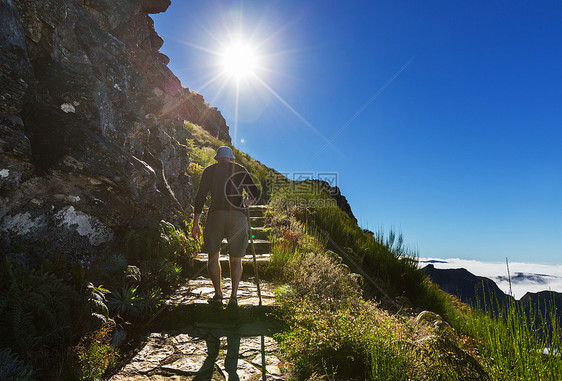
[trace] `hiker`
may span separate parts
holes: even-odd
[[[211,201],[203,234],[203,240],[208,253],[207,269],[215,290],[214,296],[209,299],[209,303],[222,303],[223,297],[221,286],[221,270],[219,258],[221,243],[224,237],[228,240],[230,263],[230,271],[232,286],[229,306],[237,306],[237,295],[238,287],[242,274],[242,258],[245,254],[248,244],[248,224],[245,209],[258,198],[258,189],[245,168],[234,162],[235,158],[230,147],[222,146],[217,149],[215,158],[218,162],[205,168],[202,175],[199,189],[195,199],[192,235],[194,239],[198,240],[200,235],[199,221],[208,192],[211,192]],[[249,197],[245,202],[243,195],[244,188]]]

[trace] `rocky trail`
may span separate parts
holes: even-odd
[[[262,302],[260,306],[254,275],[253,260],[249,244],[247,255],[243,259],[244,274],[238,292],[238,308],[232,308],[225,305],[211,305],[206,301],[215,293],[211,281],[206,274],[206,253],[201,253],[194,260],[194,273],[189,280],[170,295],[159,312],[148,324],[142,339],[130,361],[126,364],[112,377],[110,381],[144,380],[285,380],[278,346],[272,335],[280,330],[281,324],[275,317],[276,304],[271,284],[263,279],[260,283]],[[266,269],[269,262],[270,243],[267,239],[267,232],[263,225],[265,206],[251,206],[250,215],[258,268]],[[223,273],[222,283],[225,296],[230,295],[230,285],[228,255],[221,255],[220,260]]]

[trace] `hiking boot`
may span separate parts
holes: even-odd
[[[229,300],[227,307],[230,308],[238,308],[238,305],[237,298],[232,298],[232,296]]]
[[[207,300],[208,303],[211,304],[221,304],[221,306],[223,301],[223,297],[224,296],[215,294],[215,295]]]

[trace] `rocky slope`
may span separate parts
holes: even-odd
[[[54,252],[85,262],[109,249],[120,233],[132,228],[142,228],[160,220],[176,221],[192,202],[192,183],[185,171],[189,163],[185,141],[191,135],[184,125],[184,119],[198,124],[225,142],[230,141],[228,127],[219,111],[204,102],[203,97],[185,88],[167,66],[169,59],[158,51],[163,42],[155,31],[149,14],[163,12],[171,4],[169,0],[6,0],[0,4],[0,250],[22,261],[39,259]]]

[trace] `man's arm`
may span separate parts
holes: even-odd
[[[210,188],[210,183],[211,177],[209,167],[207,167],[203,172],[200,183],[199,189],[197,194],[195,198],[194,207],[194,215],[192,231],[192,237],[197,240],[199,239],[200,235],[200,230],[199,223],[205,201]]]
[[[211,171],[209,166],[203,171],[200,183],[199,189],[196,195],[194,205],[194,214],[201,214],[203,209],[204,204],[206,200],[207,195],[210,189],[211,181]]]
[[[194,215],[192,231],[192,236],[195,240],[199,240],[200,234],[200,229],[199,222],[201,214],[202,213],[198,213]]]

